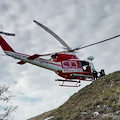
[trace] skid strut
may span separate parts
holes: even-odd
[[[80,84],[80,80],[71,80],[67,79],[63,80],[61,79],[57,79],[54,81],[62,81],[62,84],[58,86],[71,87],[77,87],[82,86]],[[67,82],[73,82],[77,84],[74,85],[70,85],[64,84]]]

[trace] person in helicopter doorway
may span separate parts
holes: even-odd
[[[86,69],[86,71],[91,73],[91,71],[90,66],[87,66]]]
[[[95,69],[93,72],[93,76],[94,82],[97,78],[98,80],[98,73]]]

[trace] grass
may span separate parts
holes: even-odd
[[[94,120],[119,120],[120,118],[120,116],[119,116],[114,113],[118,110],[120,110],[120,71],[118,71],[111,74],[103,76],[103,77],[95,81],[91,84],[82,89],[77,93],[76,93],[70,97],[68,101],[58,108],[52,111],[48,112],[36,117],[33,119],[28,119],[31,120],[44,120],[46,117],[53,116],[57,119],[56,120]],[[99,112],[99,114],[97,117],[93,116],[94,111],[95,112]]]

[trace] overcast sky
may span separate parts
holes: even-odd
[[[57,0],[59,1],[53,0],[2,0],[0,3],[0,30],[3,31],[12,32],[17,35],[14,37],[7,37],[6,39],[8,43],[12,46],[15,51],[31,55],[35,54],[40,54],[59,51],[62,50],[62,45],[54,38],[33,22],[34,19],[42,23],[48,27],[60,36],[67,44],[73,48],[77,47],[80,45],[85,45],[109,38],[114,36],[120,34],[120,0]],[[59,106],[67,100],[73,94],[79,90],[84,86],[90,83],[82,82],[81,88],[72,88],[58,87],[59,83],[54,81],[56,80],[54,79],[61,78],[54,73],[54,72],[28,64],[22,65],[15,64],[19,61],[6,56],[0,56],[0,85],[7,84],[10,88],[11,92],[17,96],[13,103],[13,104],[18,106],[18,108],[14,115],[17,120],[24,120],[31,117],[35,116],[44,112],[55,108]],[[94,60],[93,62],[97,71],[104,68],[107,75],[108,74],[115,71],[120,70],[120,47],[120,38],[114,39],[114,40],[91,47],[85,49],[79,50],[77,54],[80,59],[85,59],[89,56],[94,56]],[[1,48],[0,49],[0,54],[4,54]]]

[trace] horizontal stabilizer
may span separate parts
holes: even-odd
[[[20,62],[16,63],[22,65],[26,63],[27,62],[22,61],[18,61]]]
[[[26,59],[33,60],[39,57],[40,56],[42,55],[35,54],[33,55],[28,57],[28,58]],[[28,62],[25,62],[21,60],[21,62],[20,60],[17,64],[23,65],[24,64]]]
[[[33,60],[41,56],[42,55],[36,54],[33,55],[27,58],[28,59]]]

